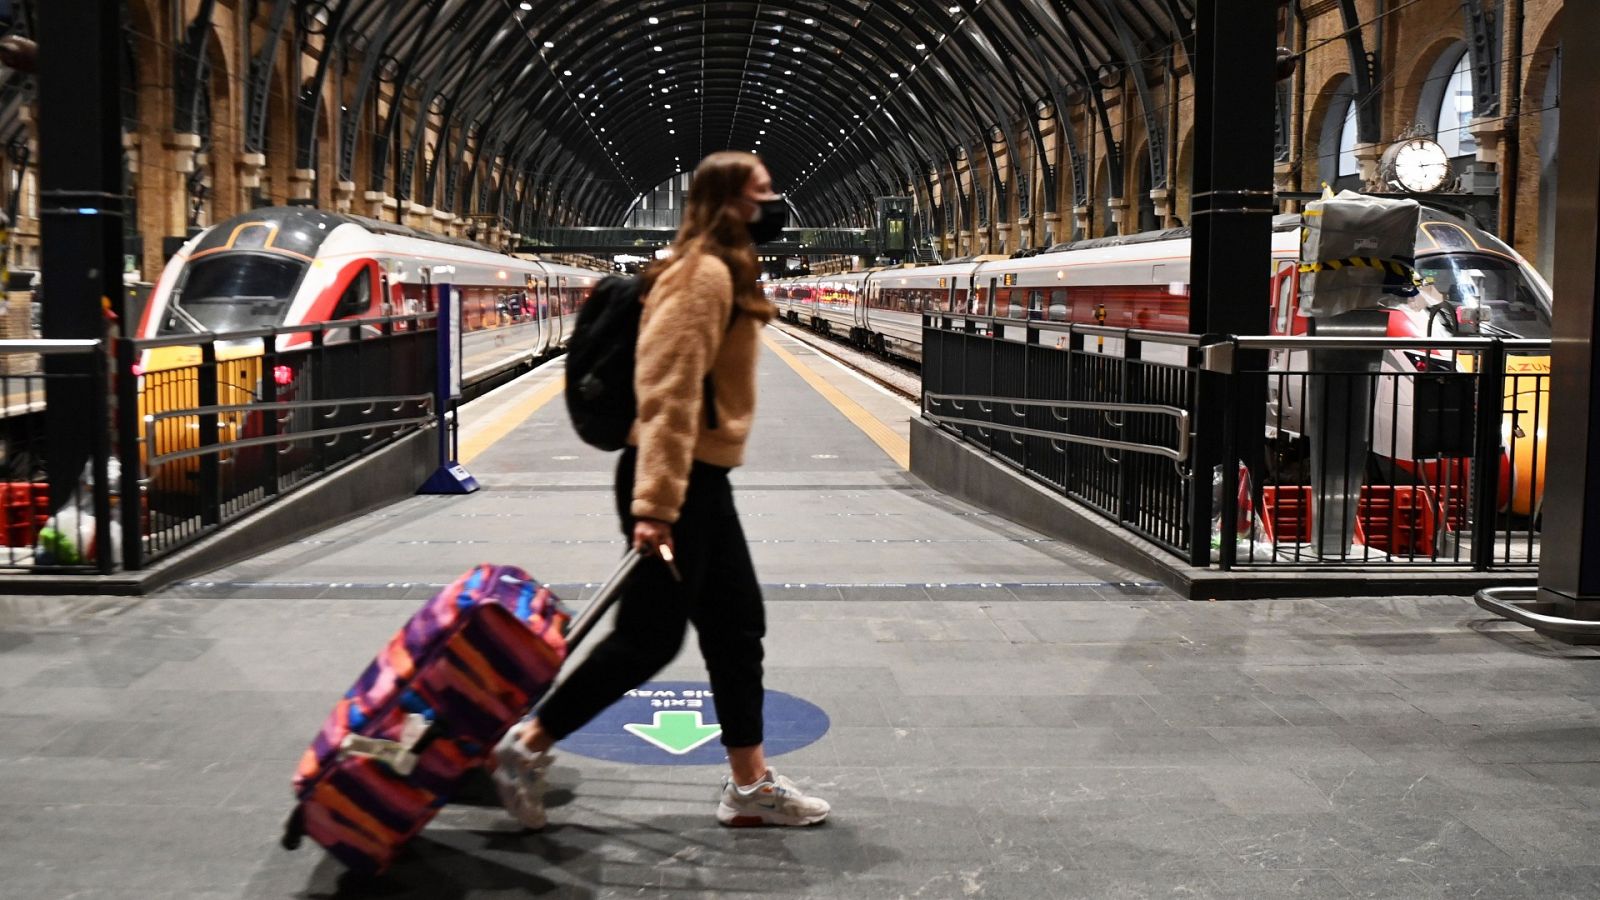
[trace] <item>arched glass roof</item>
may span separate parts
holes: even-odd
[[[562,205],[595,224],[614,224],[639,195],[719,148],[756,150],[766,158],[778,183],[818,222],[834,219],[829,210],[842,196],[908,183],[944,163],[952,149],[1016,141],[1015,124],[1032,118],[1042,102],[1094,102],[1100,84],[1132,69],[1159,66],[1191,33],[1193,0],[772,0],[765,2],[694,2],[667,0],[348,0],[347,39],[380,46],[408,93],[471,124],[485,147],[562,194]]]

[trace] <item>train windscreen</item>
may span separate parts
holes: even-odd
[[[188,263],[183,278],[173,296],[160,330],[161,335],[188,333],[198,330],[226,333],[282,324],[300,279],[306,270],[306,264],[283,256],[256,254],[220,254]]]
[[[1514,261],[1491,255],[1472,253],[1447,253],[1421,257],[1417,264],[1420,273],[1456,310],[1458,318],[1471,330],[1469,323],[1476,321],[1476,331],[1486,336],[1546,339],[1552,337],[1550,301],[1541,288],[1532,281]]]

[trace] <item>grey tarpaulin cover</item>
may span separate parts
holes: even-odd
[[[1300,314],[1323,317],[1355,310],[1395,306],[1416,294],[1414,275],[1416,233],[1420,224],[1420,206],[1416,201],[1380,198],[1346,190],[1332,198],[1308,203],[1304,216],[1301,250]]]

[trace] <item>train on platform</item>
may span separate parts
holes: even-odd
[[[285,364],[265,372],[263,337],[228,340],[228,336],[279,328],[273,347],[285,357],[316,342],[311,326],[351,321],[352,327],[326,329],[319,338],[324,345],[350,340],[356,328],[371,337],[383,329],[430,328],[445,284],[457,302],[462,355],[470,360],[476,346],[489,350],[510,340],[519,358],[539,359],[564,349],[580,308],[602,272],[500,253],[470,241],[432,235],[400,225],[307,207],[259,208],[202,231],[183,246],[167,266],[143,310],[134,336],[142,339],[195,337],[197,341],[168,340],[141,350],[134,375],[140,379],[141,458],[184,452],[197,442],[196,418],[182,413],[200,406],[202,343],[214,345],[220,441],[224,442],[260,434],[263,414],[250,405],[295,399],[297,368]],[[162,467],[169,492],[194,479],[195,459]],[[311,415],[306,409],[284,415]]]
[[[977,257],[938,265],[879,269],[771,280],[764,287],[786,321],[851,342],[860,348],[920,365],[924,314],[972,318],[981,333],[1023,339],[1027,326],[1037,331],[1041,342],[1065,347],[1070,333],[1050,326],[1071,324],[1170,333],[1188,332],[1191,231],[1179,229],[1066,243],[1032,255]],[[1390,311],[1388,337],[1495,336],[1513,338],[1551,337],[1551,291],[1539,273],[1511,247],[1468,221],[1425,206],[1417,237],[1416,269],[1424,285],[1420,300]],[[1532,438],[1513,442],[1502,467],[1524,473],[1509,493],[1502,478],[1503,505],[1521,515],[1536,516],[1544,485],[1544,447],[1550,362],[1548,354],[1514,354],[1506,368],[1508,376],[1505,403],[1509,431]],[[1270,265],[1269,335],[1308,335],[1315,326],[1299,312],[1301,216],[1285,215],[1275,218]],[[1421,453],[1413,453],[1411,378],[1397,378],[1380,395],[1374,444],[1408,465]],[[1304,444],[1306,391],[1298,374],[1269,379],[1268,421],[1273,441]],[[1393,373],[1470,371],[1471,360],[1454,354],[1388,350],[1381,370]],[[1183,347],[1147,342],[1141,348],[1142,360],[1183,364],[1188,356]],[[1270,368],[1283,374],[1307,371],[1304,351],[1277,351]],[[1122,355],[1124,342],[1114,337],[1088,342],[1089,351]]]
[[[399,225],[306,207],[260,208],[208,229],[187,243],[171,260],[147,303],[136,333],[142,338],[205,333],[224,334],[257,329],[433,312],[436,304],[434,285],[449,284],[461,299],[462,330],[469,332],[511,325],[529,325],[536,335],[535,351],[556,351],[565,345],[579,306],[602,274],[595,271],[499,253],[467,240],[432,235]],[[280,335],[278,349],[290,349],[308,342],[308,332]],[[156,355],[146,368],[162,368],[167,361]]]

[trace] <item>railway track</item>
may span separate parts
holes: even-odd
[[[895,361],[859,350],[840,339],[824,337],[804,328],[780,320],[774,320],[773,325],[788,335],[844,366],[860,374],[893,393],[915,403],[921,402],[921,387],[920,370],[913,364]]]

